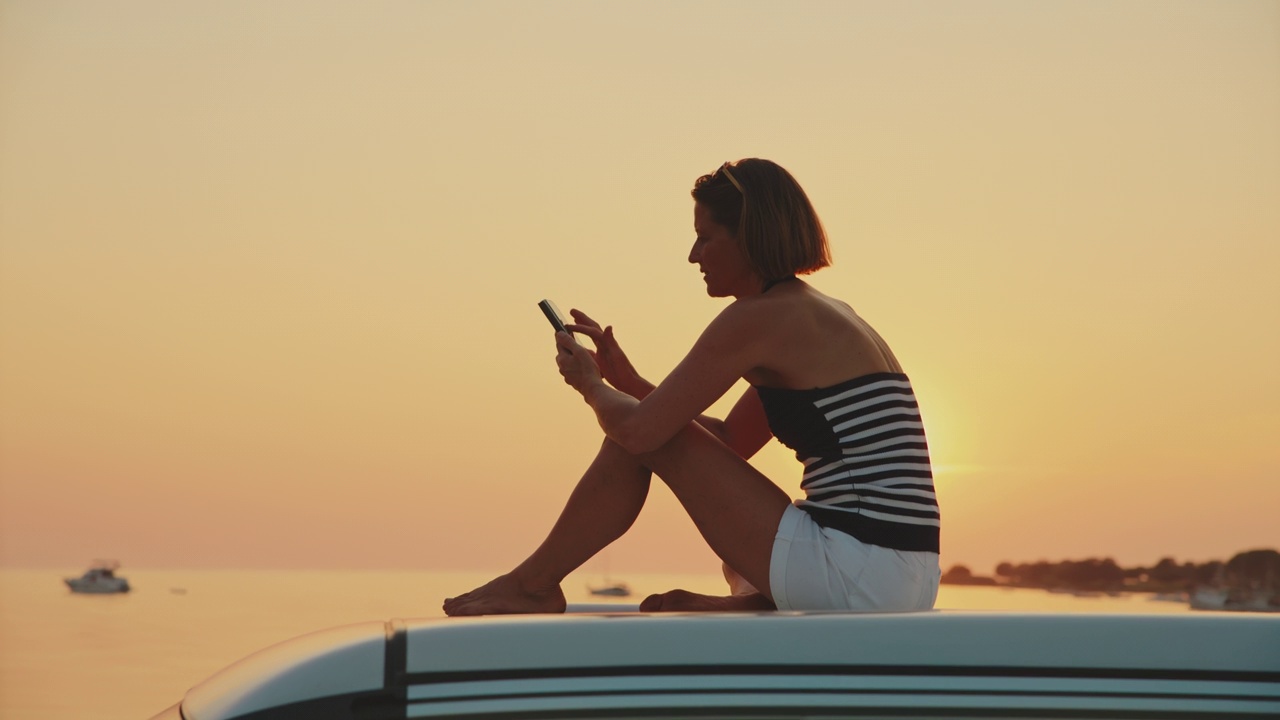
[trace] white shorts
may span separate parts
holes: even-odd
[[[923,551],[900,551],[864,543],[846,533],[818,525],[808,513],[791,504],[781,519],[772,550],[769,582],[774,602],[779,610],[846,610],[872,612],[914,611],[932,609],[937,596],[940,578],[939,555]]]

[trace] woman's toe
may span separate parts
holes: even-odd
[[[645,598],[640,604],[640,611],[645,612],[657,612],[662,610],[664,594],[654,594]]]

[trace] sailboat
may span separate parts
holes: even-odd
[[[603,585],[597,586],[588,586],[588,591],[594,596],[617,597],[629,597],[631,594],[631,590],[627,584],[622,582],[614,582],[610,580],[608,570],[608,559],[607,555],[604,559],[605,568]]]

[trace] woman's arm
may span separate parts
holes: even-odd
[[[604,327],[580,310],[571,309],[571,314],[576,322],[567,326],[568,330],[585,335],[591,339],[595,347],[594,351],[588,350],[604,380],[617,389],[641,401],[656,387],[643,378],[634,367],[614,336],[612,326]]]
[[[752,386],[740,397],[724,421],[700,415],[697,421],[744,459],[748,459],[755,455],[773,436],[756,389]]]
[[[663,382],[641,400],[606,385],[594,360],[586,349],[577,344],[566,334],[557,335],[557,342],[566,352],[559,356],[560,369],[567,383],[573,385],[593,408],[606,435],[634,455],[659,448],[721,396],[739,379],[764,358],[766,346],[758,317],[753,319],[740,301],[728,306],[705,330],[689,353]],[[745,419],[731,425],[726,421],[721,431],[739,429],[743,441],[730,444],[753,453],[765,441],[759,440],[760,430],[745,431]],[[744,408],[742,418],[749,417]],[[724,439],[732,436],[718,433]]]
[[[591,338],[595,348],[594,352],[588,349],[604,380],[614,388],[638,400],[643,400],[657,387],[642,377],[631,363],[614,335],[612,326],[603,327],[584,312],[573,308],[570,313],[576,322],[567,328]],[[750,389],[739,400],[727,418],[723,420],[707,415],[699,415],[695,420],[722,442],[734,449],[741,457],[750,458],[771,436],[754,388]]]

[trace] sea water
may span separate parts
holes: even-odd
[[[178,701],[186,690],[227,665],[270,645],[317,630],[364,621],[441,616],[440,601],[487,581],[492,574],[413,571],[152,571],[126,569],[120,573],[129,579],[133,592],[121,595],[83,595],[70,593],[61,578],[80,574],[78,570],[0,570],[0,720],[145,720]],[[1187,612],[1186,604],[1154,601],[1145,595],[1084,597],[1033,590],[942,586],[938,608],[1079,612]],[[677,587],[705,593],[723,593],[723,581],[716,572],[705,575],[630,575],[613,579],[626,581],[636,595],[618,602],[634,606],[644,595]],[[575,574],[563,584],[569,603],[610,601],[589,595],[586,586],[602,584],[603,578]]]

